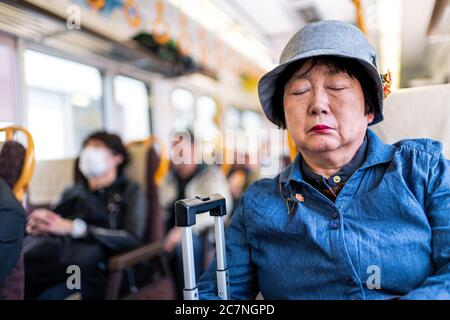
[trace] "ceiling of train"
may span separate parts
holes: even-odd
[[[240,21],[243,25],[254,33],[258,35],[260,39],[269,46],[274,56],[278,58],[284,45],[293,33],[308,22],[324,19],[332,19],[346,21],[351,23],[355,22],[354,8],[351,0],[247,0],[243,1],[237,0],[212,0],[237,21]]]
[[[442,64],[446,63],[450,71],[450,62],[448,58],[450,49],[450,0],[360,0],[370,39],[377,48],[389,52],[398,52],[398,67],[402,74],[403,86],[409,86],[413,78],[431,78],[442,69]],[[284,45],[293,33],[308,22],[324,19],[334,19],[355,23],[355,6],[352,0],[163,0],[173,7],[165,12],[167,21],[174,21],[176,12],[175,8],[195,1],[212,3],[255,39],[259,44],[252,49],[259,50],[249,53],[242,49],[242,53],[254,57],[259,55],[263,69],[267,69],[276,62]],[[113,45],[105,39],[94,38],[81,34],[77,37],[64,31],[65,26],[50,21],[44,22],[29,14],[12,12],[10,6],[4,6],[1,2],[14,3],[16,0],[0,1],[0,28],[19,35],[24,35],[50,43],[62,39],[65,43],[76,43],[88,48],[98,48],[97,51],[106,51],[118,60],[126,58],[130,61],[145,62],[145,57],[137,50],[130,51],[128,46],[121,46],[125,39],[129,39],[135,31],[112,22],[108,26],[108,20],[100,24],[96,21],[96,25],[104,27],[103,33],[115,41]],[[433,8],[440,2],[440,18],[435,31],[435,36],[431,38],[426,35],[432,16]],[[81,0],[46,1],[38,0],[26,0],[26,2],[48,4],[56,8],[55,4],[75,2],[76,3],[85,3]],[[153,8],[155,0],[137,0],[136,2],[144,8]],[[155,10],[145,10],[148,22],[153,19]],[[383,37],[391,41],[387,47],[380,42]],[[379,52],[379,59],[384,60],[383,52]],[[151,65],[146,67],[150,70],[156,67]],[[194,12],[199,17],[202,12]],[[213,33],[218,30],[208,30]],[[61,12],[65,13],[65,6]]]
[[[372,37],[372,43],[376,46],[380,46],[378,35],[382,27],[390,22],[389,13],[385,12],[377,15],[377,8],[383,1],[387,3],[382,10],[391,11],[393,18],[399,20],[401,33],[397,41],[401,42],[401,64],[404,81],[403,85],[411,85],[407,81],[414,77],[432,77],[433,67],[431,61],[450,54],[450,1],[420,0],[361,0],[365,20]],[[351,0],[212,0],[237,20],[242,22],[245,26],[260,37],[269,47],[274,57],[278,58],[284,45],[292,34],[307,22],[324,19],[333,19],[345,21],[356,24],[355,20],[355,7]],[[434,7],[438,1],[444,3],[447,1],[446,7],[441,16],[437,33],[448,35],[438,38],[434,41],[426,35]]]

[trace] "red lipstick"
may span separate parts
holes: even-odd
[[[310,132],[321,133],[325,133],[329,132],[332,128],[328,126],[323,124],[313,126],[310,130]]]

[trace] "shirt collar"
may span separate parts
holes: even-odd
[[[361,168],[366,168],[384,163],[391,162],[398,147],[390,144],[385,144],[372,130],[368,129],[367,131],[368,143],[367,157],[365,162],[362,164]]]
[[[372,130],[368,129],[366,134],[367,144],[366,158],[360,167],[362,169],[366,168],[391,161],[396,151],[397,147],[388,144],[384,144]],[[280,175],[280,182],[284,183],[288,183],[293,181],[300,183],[305,183],[304,177],[300,169],[302,161],[302,157],[299,152],[291,165],[286,168]]]
[[[325,187],[334,187],[336,184],[346,182],[357,169],[362,165],[366,158],[367,144],[367,136],[366,136],[352,159],[337,172],[335,173],[328,179],[316,173],[308,166],[304,160],[301,163],[301,169],[304,179],[313,184],[320,185],[325,185]],[[339,181],[336,180],[338,177]]]

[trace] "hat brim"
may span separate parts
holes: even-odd
[[[309,51],[296,56],[293,58],[279,65],[264,75],[258,83],[258,94],[263,109],[267,117],[272,123],[277,124],[274,114],[274,108],[283,108],[283,106],[274,106],[274,97],[276,93],[276,87],[278,78],[286,69],[289,65],[295,62],[309,58],[314,57],[327,55],[353,59],[357,61],[363,65],[376,86],[377,96],[377,109],[374,115],[374,120],[368,125],[373,125],[383,120],[383,116],[382,112],[383,108],[383,87],[380,75],[375,67],[366,61],[344,53],[338,52],[334,49],[320,49]]]

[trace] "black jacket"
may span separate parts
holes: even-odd
[[[78,182],[71,188],[64,192],[58,204],[54,207],[54,211],[66,218],[72,219],[79,218],[85,221],[88,225],[88,234],[85,240],[98,243],[109,253],[113,254],[135,248],[142,243],[147,224],[147,204],[143,190],[135,183],[122,176],[117,179],[110,187],[92,192],[88,190],[86,183],[82,182]]]
[[[106,279],[104,266],[107,258],[115,254],[136,248],[141,244],[147,225],[147,209],[145,196],[143,190],[135,183],[122,176],[117,179],[111,186],[97,191],[89,191],[86,182],[80,181],[63,193],[53,210],[65,218],[70,219],[80,218],[87,223],[88,233],[86,237],[75,239],[69,236],[46,236],[36,237],[30,236],[25,239],[26,298],[33,299],[44,290],[58,283],[65,282],[67,278],[66,268],[70,265],[80,266],[84,279],[96,287],[104,286]]]
[[[25,231],[25,214],[24,210],[20,204],[16,199],[9,186],[0,178],[0,286],[5,278],[17,263],[22,249],[22,241]]]

